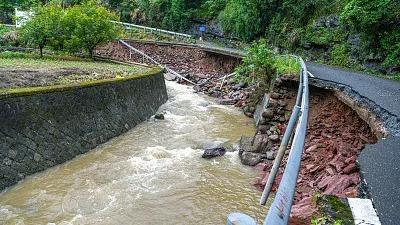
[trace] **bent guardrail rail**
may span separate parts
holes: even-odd
[[[295,193],[295,189],[301,161],[301,157],[303,152],[307,128],[309,103],[308,71],[303,59],[295,56],[301,65],[299,88],[295,106],[294,107],[277,155],[260,201],[261,204],[265,204],[270,192],[277,173],[288,145],[290,144],[291,137],[294,131],[294,137],[292,140],[289,156],[284,173],[277,192],[273,202],[264,221],[263,225],[287,225]],[[227,225],[256,225],[256,221],[247,215],[239,213],[233,213],[228,216]]]
[[[130,50],[135,52],[141,55],[145,58],[149,60],[153,63],[159,66],[164,69],[168,72],[171,73],[176,76],[186,81],[191,84],[196,85],[198,85],[192,81],[189,80],[175,71],[165,65],[163,65],[148,55],[141,51],[133,47],[126,42],[122,40],[119,40],[119,43],[123,44],[125,46],[130,49]]]

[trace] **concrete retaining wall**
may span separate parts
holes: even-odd
[[[77,155],[84,153],[109,140],[127,131],[154,114],[167,99],[167,93],[161,69],[153,69],[149,72],[129,78],[104,80],[68,86],[59,86],[35,88],[26,88],[3,92],[0,92],[0,190],[12,185],[26,176],[64,162],[73,158]]]

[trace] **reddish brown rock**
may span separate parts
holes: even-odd
[[[325,189],[324,194],[331,195],[343,196],[345,192],[344,192],[346,188],[350,187],[351,185],[355,185],[359,184],[353,179],[353,177],[345,175],[336,175],[332,177],[331,177]]]
[[[292,206],[289,223],[291,225],[309,225],[310,223],[310,219],[313,214],[317,212],[317,208],[312,204],[312,200],[311,197],[302,198],[299,202]]]
[[[343,173],[346,174],[350,174],[354,172],[358,171],[358,168],[355,163],[352,163],[350,164],[343,169]]]

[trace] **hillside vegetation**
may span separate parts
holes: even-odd
[[[249,42],[263,38],[267,39],[269,46],[280,51],[289,51],[304,55],[307,59],[320,61],[343,67],[348,67],[358,69],[370,69],[386,74],[395,74],[400,72],[400,1],[395,0],[255,0],[102,0],[97,3],[115,12],[122,21],[185,32],[193,32],[198,24],[207,24],[209,33],[228,38]],[[49,3],[45,0],[15,0],[0,4],[3,21],[12,6],[28,7],[37,4]],[[77,0],[53,0],[64,7],[68,7],[87,1]]]

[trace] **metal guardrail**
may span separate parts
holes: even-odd
[[[288,145],[291,144],[289,156],[283,176],[274,200],[263,223],[265,225],[287,225],[295,193],[296,184],[301,162],[301,157],[303,152],[307,128],[309,103],[308,71],[303,59],[295,56],[301,65],[300,79],[298,93],[295,105],[280,146],[269,177],[264,190],[260,203],[264,205],[270,193],[270,192],[277,173]],[[233,213],[228,216],[227,225],[256,225],[256,221],[247,215],[239,213]],[[294,131],[294,138],[292,139],[291,138]]]
[[[0,23],[0,26],[10,27],[15,28],[15,24],[8,24]]]
[[[134,29],[148,31],[151,33],[161,33],[177,37],[186,38],[190,39],[194,37],[193,36],[188,34],[179,33],[171,31],[155,28],[149,27],[133,24],[116,21],[111,21],[112,23],[117,24],[124,26],[127,30]]]

